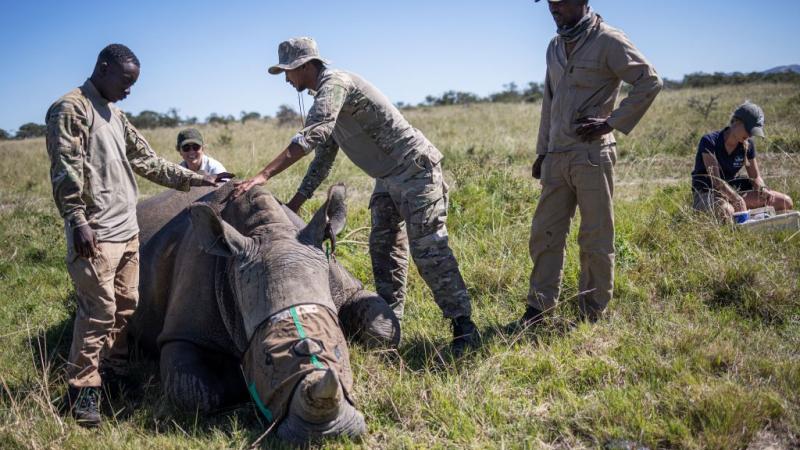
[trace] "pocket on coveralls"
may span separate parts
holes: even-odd
[[[615,154],[613,145],[606,147],[600,147],[592,148],[586,152],[586,164],[585,169],[581,175],[580,183],[579,187],[586,189],[603,189],[607,184],[611,182],[610,178],[613,174],[613,166],[615,162]]]

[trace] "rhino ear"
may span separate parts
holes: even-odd
[[[257,245],[252,238],[242,235],[232,226],[221,219],[212,207],[204,203],[196,203],[190,207],[191,219],[195,234],[203,250],[210,254],[227,257],[253,254]]]
[[[347,214],[345,201],[346,191],[344,184],[336,184],[329,189],[327,200],[315,214],[309,223],[300,233],[301,240],[320,247],[326,236],[332,239],[345,228],[346,221],[346,214]]]

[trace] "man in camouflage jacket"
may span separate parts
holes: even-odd
[[[272,74],[286,73],[286,80],[299,92],[308,89],[315,98],[302,130],[294,136],[289,146],[253,178],[238,185],[236,196],[255,185],[264,183],[314,150],[315,156],[297,193],[287,205],[295,211],[308,199],[327,176],[340,148],[359,167],[377,181],[370,203],[372,214],[372,229],[370,237],[370,251],[377,291],[402,315],[408,262],[407,255],[409,248],[421,275],[433,292],[434,299],[446,318],[452,319],[454,338],[452,345],[453,354],[458,356],[469,346],[477,345],[478,333],[471,319],[471,301],[453,253],[449,246],[446,225],[448,197],[441,167],[442,154],[422,133],[411,126],[392,103],[374,86],[356,74],[328,68],[313,39],[302,37],[283,42],[278,46],[279,63],[268,70]]]
[[[51,164],[50,173],[55,203],[64,220],[67,245],[67,266],[78,296],[73,338],[67,368],[69,390],[67,396],[72,414],[84,426],[95,426],[101,423],[97,408],[100,385],[119,380],[125,375],[128,354],[126,334],[127,323],[137,306],[139,266],[136,208],[138,190],[134,172],[158,184],[186,191],[192,186],[215,185],[215,177],[199,175],[158,157],[141,134],[130,124],[124,113],[112,104],[126,98],[139,75],[139,60],[126,46],[112,43],[101,51],[92,75],[82,86],[64,95],[50,107],[46,115],[47,131],[46,144]]]

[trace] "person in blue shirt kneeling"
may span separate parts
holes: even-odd
[[[695,210],[713,213],[722,220],[731,221],[733,213],[771,205],[777,211],[791,210],[793,206],[792,199],[787,195],[767,188],[761,176],[756,158],[756,150],[753,136],[764,137],[764,114],[760,107],[747,101],[734,111],[728,127],[703,136],[699,144],[692,174],[693,206]],[[746,177],[737,176],[744,165],[746,172]]]

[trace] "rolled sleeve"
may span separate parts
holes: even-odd
[[[124,126],[126,143],[126,155],[134,171],[141,176],[160,185],[188,192],[191,186],[200,186],[204,179],[203,175],[193,172],[158,156],[138,130],[130,123],[121,110],[119,113]]]
[[[332,137],[338,116],[345,102],[347,91],[345,86],[338,83],[328,82],[321,87],[309,112],[303,129],[291,140],[302,147],[306,154],[329,141]]]
[[[68,101],[60,101],[52,106],[46,116],[47,128],[46,145],[51,164],[50,169],[50,175],[54,200],[61,215],[73,229],[87,224],[86,213],[86,205],[83,198],[84,184],[84,170],[86,151],[85,147],[88,141],[88,122],[86,111],[79,104]]]
[[[326,143],[317,147],[315,152],[315,156],[308,168],[307,172],[300,185],[297,192],[309,200],[314,192],[329,175],[338,152],[339,147],[332,138]]]
[[[615,129],[627,134],[631,132],[644,115],[663,87],[663,82],[654,69],[641,53],[634,46],[623,33],[616,33],[610,40],[610,47],[607,60],[610,70],[620,79],[633,86],[628,95],[612,113],[608,120],[608,124]]]

